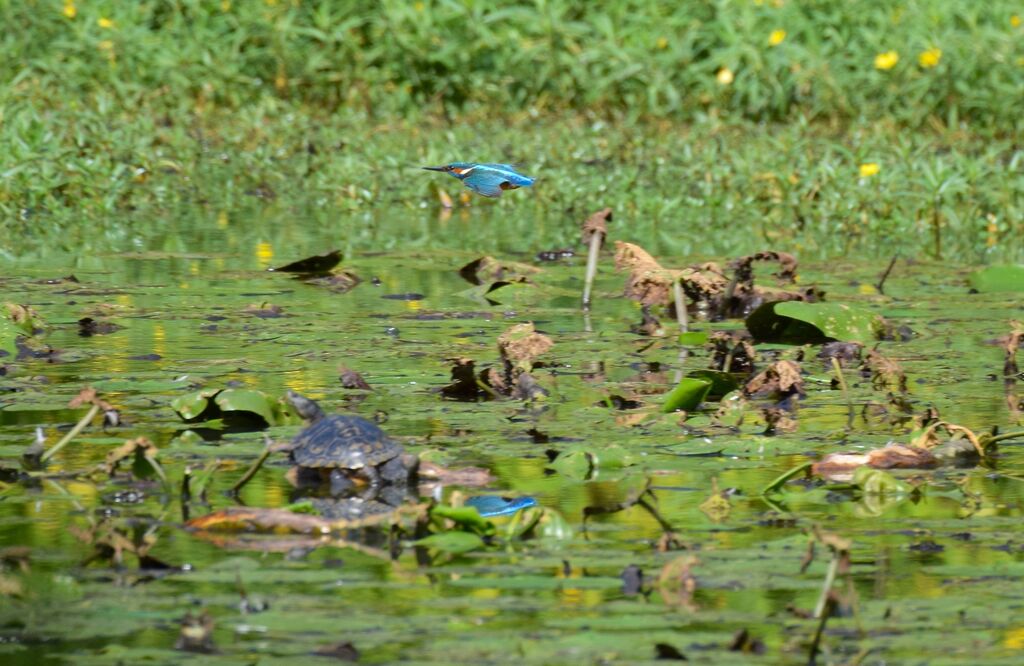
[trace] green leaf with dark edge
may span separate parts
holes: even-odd
[[[447,505],[435,505],[430,512],[432,517],[449,519],[478,533],[485,535],[493,534],[495,529],[494,524],[480,515],[476,508],[468,506],[458,507]]]
[[[454,554],[463,553],[482,548],[485,544],[482,538],[474,533],[456,530],[432,535],[413,542],[416,546],[422,546]]]
[[[869,467],[865,466],[856,469],[853,476],[853,483],[865,494],[883,495],[892,494],[907,494],[911,489],[909,485],[897,479],[887,472]]]
[[[565,477],[578,480],[584,480],[589,477],[594,467],[591,453],[581,450],[571,450],[560,453],[554,461],[552,461],[549,467]]]
[[[16,341],[18,337],[24,335],[22,330],[8,318],[4,316],[0,316],[0,350],[6,351],[10,358],[17,355],[17,348]]]
[[[221,389],[206,388],[174,399],[170,404],[172,408],[183,420],[189,421],[198,418],[208,407],[209,399],[216,395]]]
[[[972,288],[982,293],[1011,292],[1024,293],[1024,266],[1018,265],[998,265],[986,267],[969,275],[969,283]]]
[[[216,395],[214,400],[223,412],[247,412],[259,415],[270,425],[277,423],[273,405],[275,401],[266,394],[252,389],[225,389]]]
[[[548,467],[571,479],[582,480],[589,478],[593,471],[599,468],[604,469],[617,469],[631,466],[636,464],[636,456],[628,450],[621,446],[614,444],[599,448],[580,446],[575,446],[562,451],[558,456]]]
[[[707,332],[701,331],[690,331],[692,332],[681,333],[678,338],[679,344],[687,346],[700,346],[706,343],[708,339],[708,335]]]
[[[552,541],[564,541],[571,540],[574,535],[572,527],[561,513],[553,509],[538,506],[529,508],[516,513],[506,529],[506,533],[509,538],[538,539]]]
[[[666,395],[662,408],[662,413],[669,413],[680,410],[691,411],[699,406],[709,394],[713,384],[710,380],[688,377],[684,377],[676,387]]]
[[[705,380],[711,382],[711,386],[706,399],[718,400],[733,391],[739,389],[739,382],[734,375],[725,372],[707,369],[690,371],[685,377]]]
[[[797,301],[764,303],[748,316],[745,323],[749,331],[757,341],[793,344],[818,344],[834,340],[867,344],[880,338],[885,326],[885,320],[880,316],[864,309],[837,303],[808,303]]]

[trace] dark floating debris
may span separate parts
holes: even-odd
[[[575,257],[575,253],[572,249],[568,249],[551,250],[538,252],[535,256],[536,260],[542,262],[553,262],[565,259],[569,259]]]
[[[381,298],[390,300],[409,301],[420,301],[425,299],[425,295],[420,293],[410,292],[406,293],[399,293],[382,295]]]
[[[82,337],[89,337],[97,335],[106,335],[124,329],[120,325],[110,322],[96,320],[90,317],[82,317],[78,322],[79,330],[78,334]]]
[[[355,662],[359,660],[361,655],[358,649],[349,641],[344,641],[325,646],[320,647],[313,651],[312,655],[332,658],[336,660],[343,661]]]
[[[317,255],[298,260],[280,267],[269,268],[268,271],[275,272],[285,272],[312,275],[324,274],[328,273],[342,261],[342,252],[336,249],[321,255]]]

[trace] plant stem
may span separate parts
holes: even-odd
[[[852,429],[854,417],[854,407],[845,378],[842,372],[842,366],[836,357],[831,357],[831,363],[837,380],[847,404],[848,411],[847,430]]]
[[[583,306],[584,310],[589,310],[592,302],[592,287],[596,274],[600,249],[603,239],[603,235],[599,233],[594,233],[590,239],[583,297]]]
[[[264,450],[253,464],[239,480],[234,484],[230,490],[231,494],[237,494],[255,475],[259,470],[272,451],[272,446],[269,438],[264,449]]]
[[[99,413],[100,409],[98,405],[93,404],[87,413],[58,443],[42,454],[39,462],[44,463],[63,448],[89,424],[95,416]]]
[[[674,280],[673,285],[674,297],[677,320],[679,324],[680,332],[684,333],[688,332],[688,314],[685,302],[683,291],[679,280]]]
[[[839,566],[841,557],[839,553],[833,552],[831,561],[826,576],[819,599],[814,612],[814,618],[822,618],[823,614],[826,609],[829,593],[834,583]]]

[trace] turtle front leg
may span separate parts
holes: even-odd
[[[381,485],[381,480],[379,472],[376,466],[367,466],[362,469],[362,473],[368,483],[368,487],[359,495],[365,499],[372,499],[376,497],[379,492]]]

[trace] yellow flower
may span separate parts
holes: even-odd
[[[77,15],[77,8],[72,0],[66,0],[63,7],[63,13],[67,18],[72,19]]]
[[[1015,28],[1022,26],[1022,20],[1020,16],[1015,14],[1010,17],[1010,25]]]
[[[114,23],[111,19],[103,17],[99,17],[97,21],[98,26],[105,29],[110,29],[114,27]]]
[[[222,12],[226,12],[230,11],[232,5],[231,0],[221,0],[221,4],[220,4]]]
[[[942,53],[941,49],[934,47],[921,52],[918,57],[918,62],[922,68],[933,68],[939,63]]]
[[[782,43],[786,37],[787,34],[785,30],[781,29],[776,29],[771,32],[769,36],[768,42],[769,46],[773,47],[778,45]]]
[[[876,55],[874,62],[875,68],[881,70],[888,70],[893,68],[899,61],[899,56],[897,52],[892,50]]]
[[[734,79],[734,74],[730,68],[726,67],[721,67],[716,74],[716,78],[719,84],[724,85],[728,85],[732,83]]]
[[[863,178],[867,178],[878,174],[880,170],[879,164],[871,162],[872,163],[864,163],[859,166],[859,175]]]
[[[660,50],[666,49],[668,45],[668,40],[664,37],[659,37],[656,42],[656,48]]]

